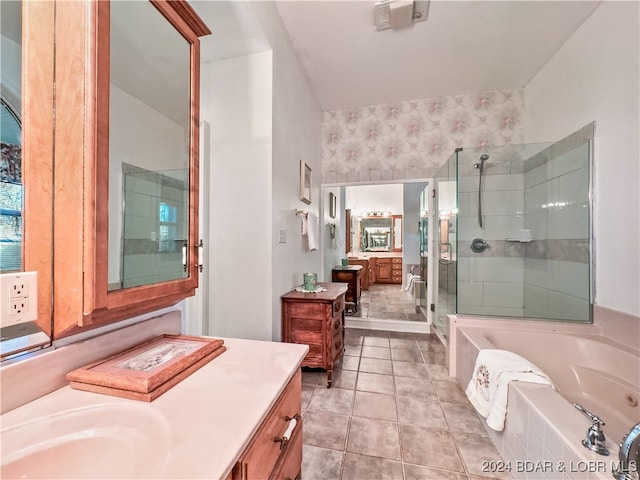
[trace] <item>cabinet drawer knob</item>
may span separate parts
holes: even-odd
[[[281,437],[275,437],[274,442],[280,443],[280,450],[284,449],[288,443],[298,422],[299,418],[299,414],[296,414],[292,417],[285,417],[285,420],[289,422],[289,424],[287,428]]]

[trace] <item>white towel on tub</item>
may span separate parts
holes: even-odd
[[[533,383],[547,384],[555,388],[551,379],[535,365],[519,355],[509,351],[496,349],[482,349],[476,359],[473,375],[466,389],[467,396],[472,404],[481,415],[487,419],[487,425],[498,432],[503,430],[507,411],[508,391],[509,382],[518,381]]]

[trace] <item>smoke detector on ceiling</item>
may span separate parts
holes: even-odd
[[[429,4],[429,0],[382,0],[374,4],[374,15],[376,28],[378,31],[388,29],[402,28],[419,21],[423,21],[427,19]]]

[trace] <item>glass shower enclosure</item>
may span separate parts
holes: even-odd
[[[556,143],[456,149],[435,178],[436,195],[438,258],[435,283],[437,287],[435,325],[437,333],[447,340],[449,335],[448,314],[459,314],[579,322],[590,322],[592,318],[593,288],[591,236],[591,186],[592,144],[594,125],[589,125]]]

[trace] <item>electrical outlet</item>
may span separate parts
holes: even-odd
[[[19,273],[0,274],[0,326],[5,327],[36,320],[38,312],[37,305],[37,272],[17,272]]]
[[[10,300],[10,314],[15,315],[28,314],[28,298],[24,298],[26,299]]]
[[[9,284],[9,298],[12,299],[27,297],[29,295],[28,280],[24,280],[24,275],[14,275],[15,278]]]

